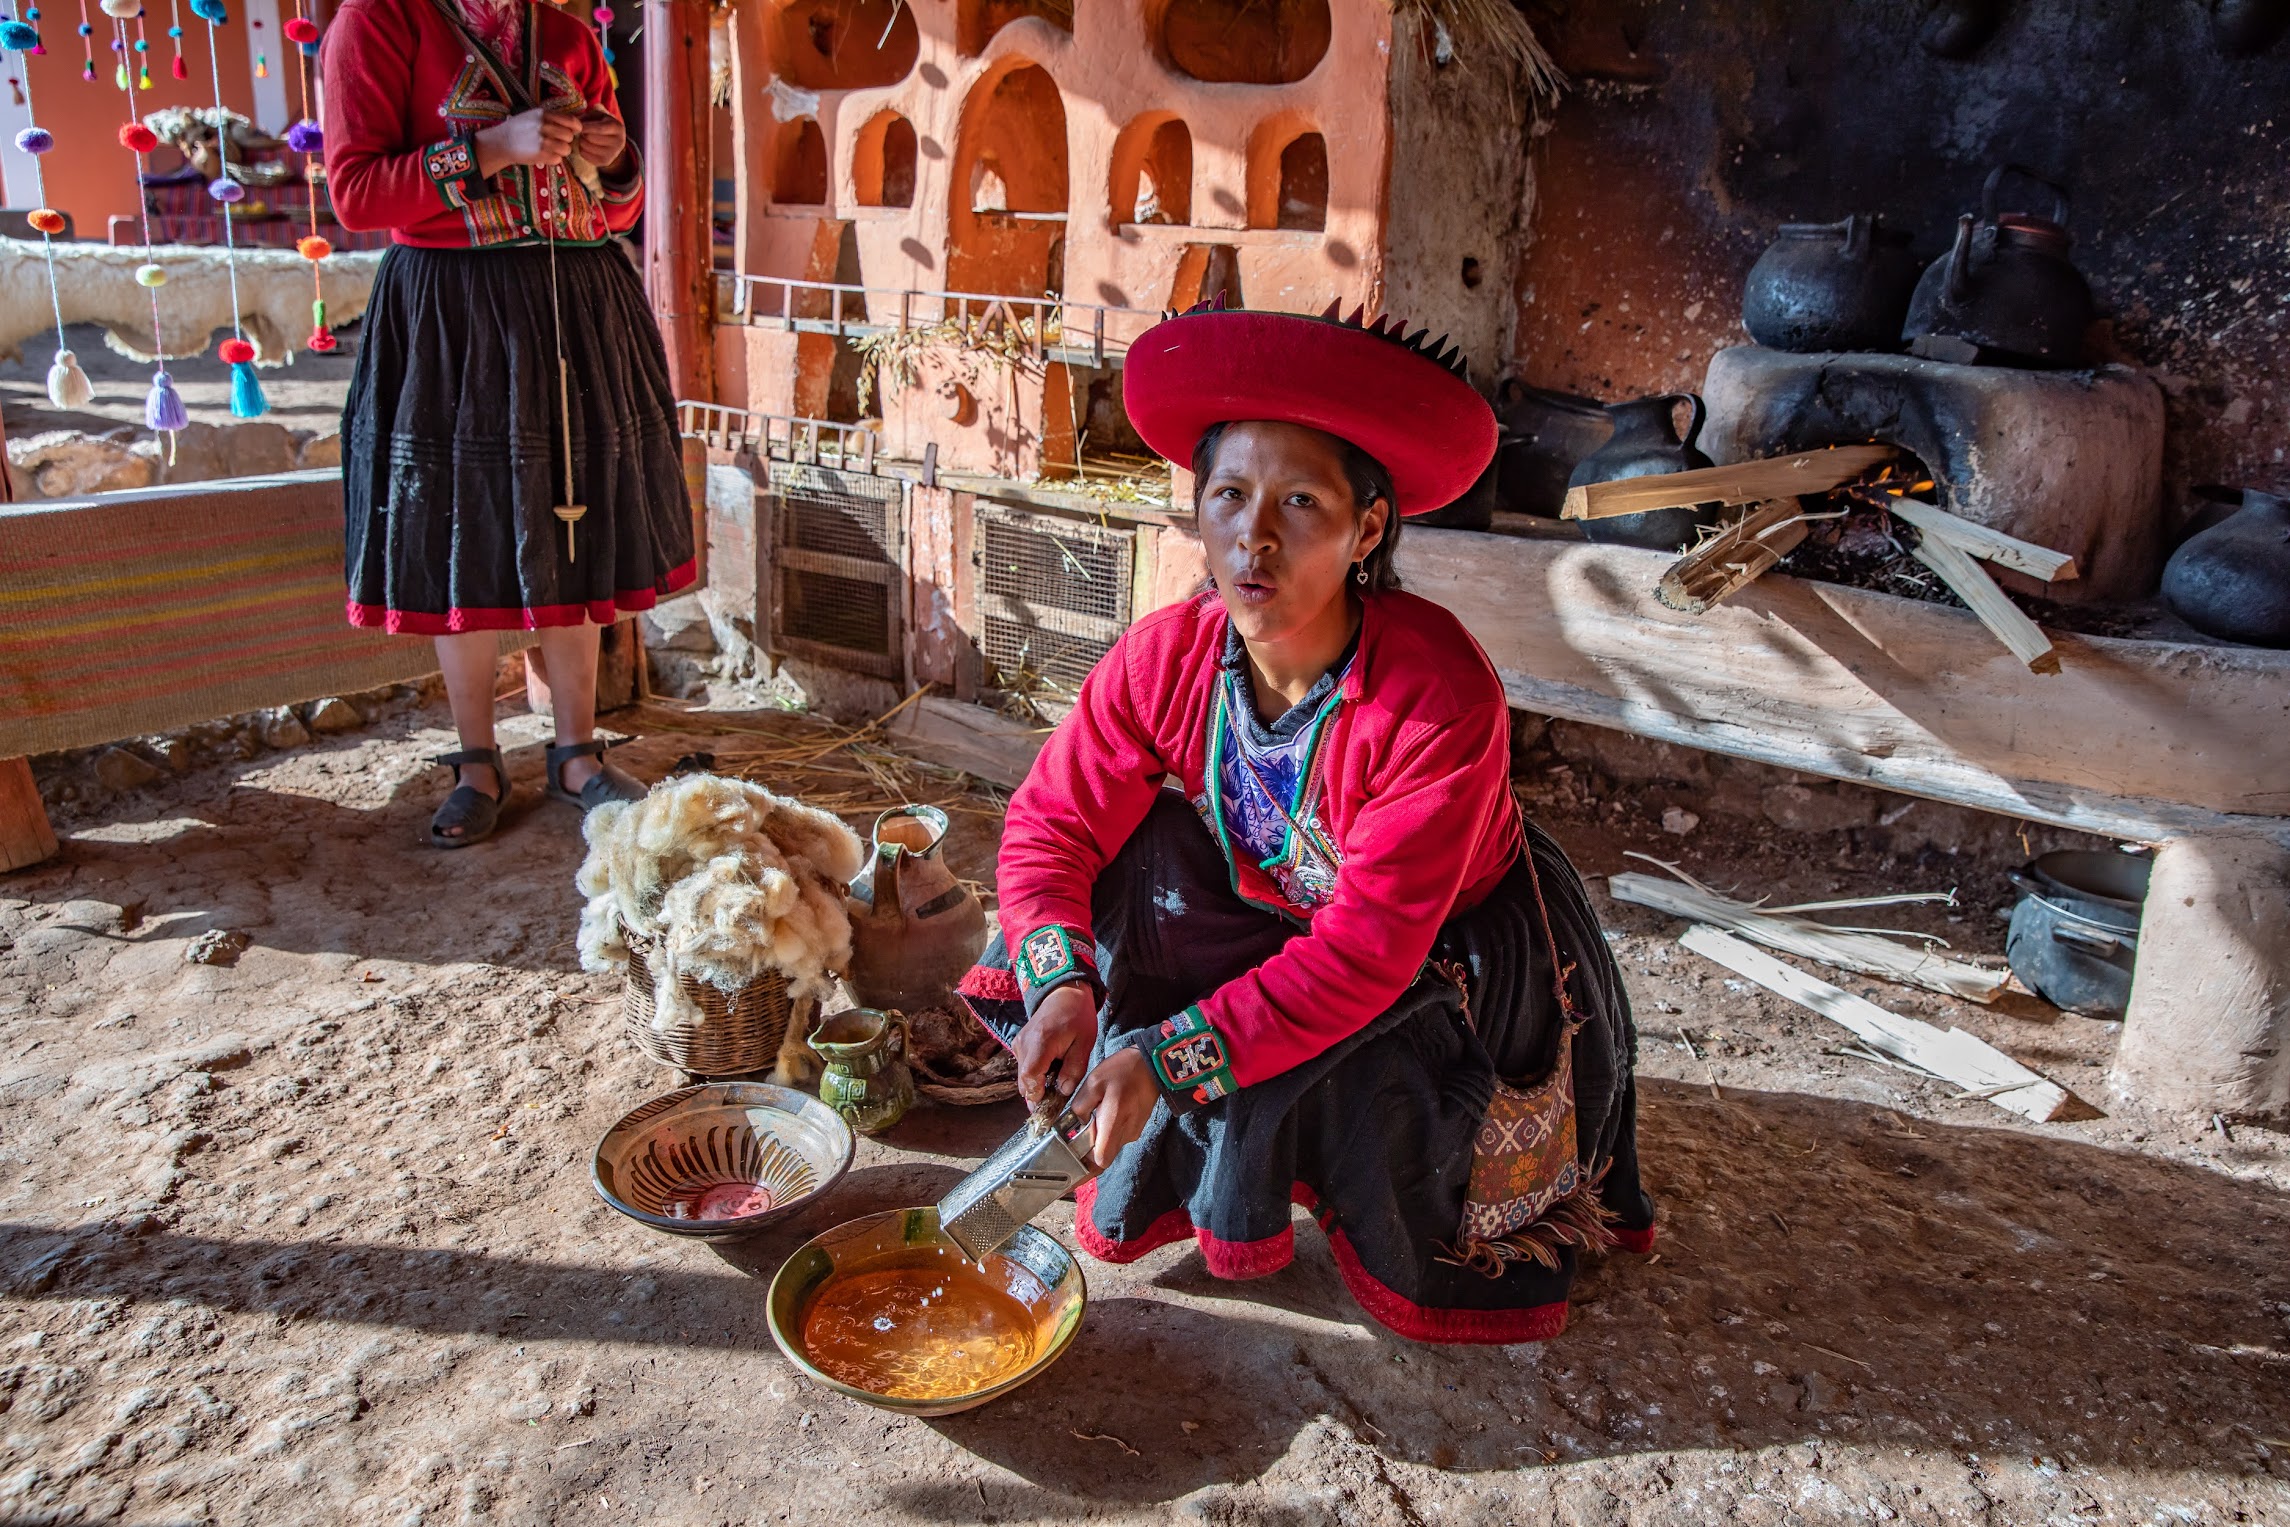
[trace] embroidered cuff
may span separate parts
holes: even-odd
[[[1044,999],[1058,987],[1085,981],[1100,1002],[1104,995],[1103,985],[1096,970],[1092,949],[1075,944],[1066,928],[1052,923],[1034,931],[1017,945],[1011,965],[1021,987],[1026,1013],[1030,1017]]]
[[[632,140],[627,146],[621,168],[613,172],[598,171],[599,196],[605,204],[624,205],[637,199],[642,193],[644,178],[641,156]]]
[[[1124,1041],[1143,1051],[1172,1110],[1185,1113],[1238,1090],[1230,1065],[1229,1047],[1221,1034],[1194,1006],[1156,1027],[1138,1031]]]
[[[464,134],[431,145],[423,151],[423,168],[448,208],[457,211],[465,210],[471,203],[493,194],[492,188],[479,171],[477,152],[473,136]]]

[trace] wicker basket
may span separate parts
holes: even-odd
[[[625,1028],[632,1042],[650,1058],[698,1077],[727,1077],[765,1070],[774,1066],[791,1022],[792,1006],[786,978],[776,971],[759,976],[732,994],[688,976],[681,978],[681,989],[703,1014],[699,1023],[655,1027],[654,981],[646,956],[650,941],[623,929],[623,939],[629,951],[623,1002]]]

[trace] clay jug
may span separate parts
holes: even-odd
[[[2253,489],[2198,488],[2203,497],[2241,504],[2237,511],[2182,543],[2169,559],[2162,577],[2162,595],[2172,610],[2203,633],[2222,640],[2274,648],[2290,648],[2290,497]]]
[[[916,1013],[953,1004],[952,990],[986,945],[985,911],[976,896],[962,885],[943,862],[942,848],[949,821],[939,808],[924,805],[897,807],[880,815],[874,827],[874,853],[868,866],[851,886],[847,906],[852,920],[853,950],[848,980],[858,1001],[866,1006]]]
[[[1666,394],[1607,406],[1615,428],[1606,443],[1578,463],[1569,480],[1569,487],[1710,467],[1713,461],[1694,446],[1706,418],[1702,398],[1692,394]],[[1693,540],[1698,527],[1710,521],[1710,507],[1664,509],[1581,522],[1587,539],[1599,543],[1632,545],[1660,550],[1679,551]],[[1692,404],[1691,423],[1682,441],[1674,428],[1674,407],[1680,400]]]
[[[904,1057],[905,1026],[902,1015],[861,1007],[835,1013],[823,1019],[808,1041],[826,1065],[819,1086],[819,1097],[860,1134],[873,1135],[894,1126],[912,1105],[917,1092]]]

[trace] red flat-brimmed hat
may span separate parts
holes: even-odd
[[[1396,511],[1405,516],[1432,512],[1458,500],[1484,472],[1496,449],[1497,425],[1491,407],[1465,380],[1460,350],[1390,318],[1339,317],[1337,304],[1321,316],[1224,308],[1218,301],[1163,320],[1130,345],[1124,364],[1124,397],[1131,424],[1154,451],[1185,466],[1204,432],[1219,422],[1274,421],[1306,425],[1351,442],[1377,459],[1391,473]]]

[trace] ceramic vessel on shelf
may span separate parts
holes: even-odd
[[[2204,487],[2195,492],[2215,501],[2240,505],[2232,514],[2182,543],[2169,559],[2162,576],[2162,594],[2173,611],[2203,633],[2223,640],[2273,648],[2290,648],[2290,496],[2260,490]]]
[[[602,1138],[592,1160],[592,1186],[608,1205],[637,1222],[668,1234],[707,1240],[729,1239],[761,1229],[833,1187],[848,1169],[856,1145],[851,1129],[833,1108],[801,1092],[761,1083],[723,1082],[686,1087],[649,1100],[619,1119]]]
[[[819,1084],[819,1097],[852,1128],[860,1134],[873,1135],[893,1127],[915,1101],[914,1081],[904,1058],[904,1024],[899,1015],[868,1008],[854,1008],[826,1016],[808,1040],[826,1066]]]
[[[1048,1233],[1028,1225],[976,1270],[940,1231],[935,1208],[917,1207],[869,1215],[829,1230],[798,1249],[774,1275],[767,1297],[767,1317],[774,1341],[789,1360],[816,1383],[878,1408],[921,1416],[947,1415],[985,1404],[1036,1378],[1071,1346],[1085,1311],[1087,1290],[1076,1259]],[[900,1278],[920,1278],[935,1290],[949,1274],[966,1278],[965,1299],[947,1300],[939,1309],[968,1315],[951,1331],[896,1297]],[[880,1350],[853,1352],[848,1321],[837,1321],[839,1298],[882,1311],[857,1330],[888,1332]]]
[[[1833,224],[1785,224],[1752,268],[1744,287],[1743,320],[1750,335],[1762,347],[1792,352],[1888,352],[1900,349],[1902,327],[1921,271],[1906,232],[1885,228],[1881,214],[1855,214]]]
[[[852,920],[853,953],[848,978],[858,1002],[869,1007],[912,1013],[949,1006],[953,987],[972,966],[986,944],[986,916],[979,900],[952,872],[942,857],[949,819],[936,807],[910,804],[882,813],[874,827],[874,854],[850,890],[847,906]]]
[[[1568,487],[1710,467],[1714,463],[1695,446],[1706,416],[1703,401],[1697,394],[1664,394],[1607,406],[1606,412],[1613,421],[1613,433],[1603,445],[1579,462],[1569,479]],[[1708,507],[1671,508],[1581,522],[1587,540],[1676,552],[1694,540],[1697,529],[1711,520]],[[1679,402],[1691,403],[1691,423],[1682,440],[1675,430],[1674,409]]]

